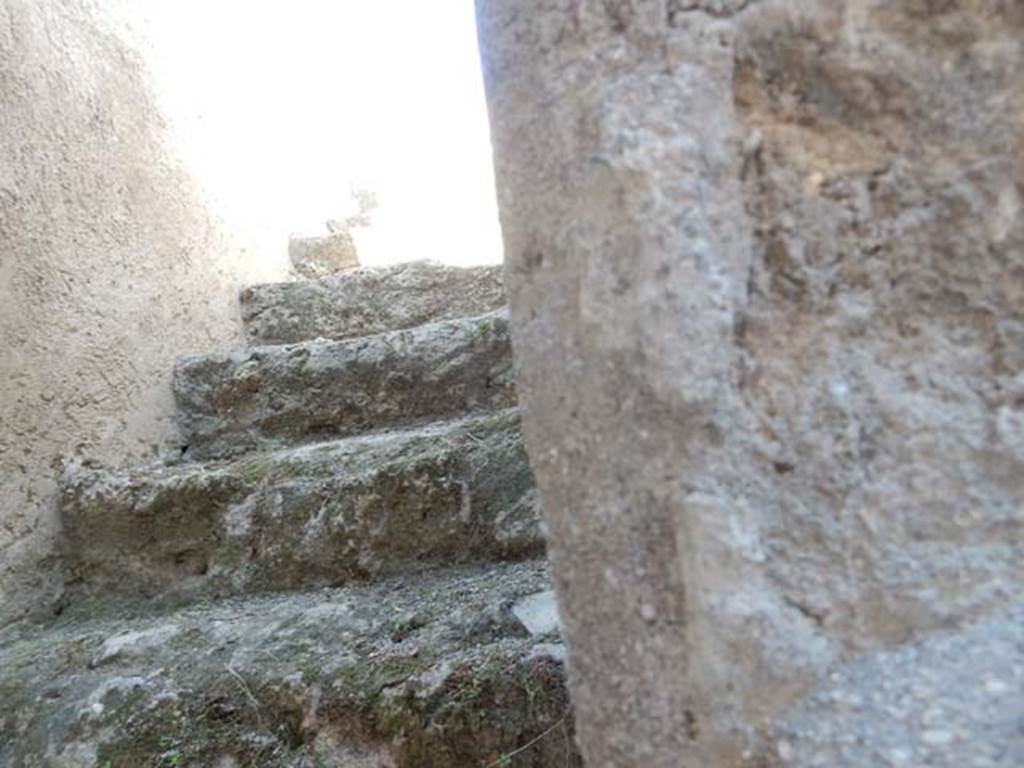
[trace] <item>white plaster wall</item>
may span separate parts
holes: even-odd
[[[285,276],[284,247],[278,255],[220,217],[174,149],[173,117],[161,113],[147,66],[145,25],[133,18],[137,4],[106,0],[0,0],[0,473],[0,624],[34,610],[46,612],[59,605],[61,571],[54,549],[57,531],[56,482],[60,461],[76,457],[117,465],[151,459],[176,444],[169,379],[173,360],[177,355],[232,345],[239,337],[235,294],[242,285]]]

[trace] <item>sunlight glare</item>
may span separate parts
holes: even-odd
[[[455,264],[495,263],[502,257],[493,181],[490,147],[471,0],[383,3],[376,0],[293,0],[289,2],[241,2],[237,0],[179,0],[173,3],[153,2],[154,71],[187,162],[228,216],[282,250],[289,234],[324,234],[326,219],[342,219],[353,211],[348,191],[354,186],[375,190],[380,204],[369,229],[356,231],[362,262],[371,266],[427,257]]]

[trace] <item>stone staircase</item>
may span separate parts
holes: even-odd
[[[184,443],[181,460],[127,471],[79,468],[66,474],[61,502],[68,570],[67,607],[55,623],[15,626],[0,633],[0,765],[108,768],[151,766],[285,767],[579,766],[564,683],[563,656],[546,566],[535,490],[519,431],[508,328],[498,268],[457,269],[421,262],[306,281],[249,288],[240,296],[249,349],[182,359],[173,376]]]

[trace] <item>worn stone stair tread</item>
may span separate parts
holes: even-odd
[[[365,586],[219,601],[168,613],[94,618],[70,611],[51,626],[15,626],[0,633],[0,764],[12,768],[48,765],[123,768],[146,766],[192,766],[290,768],[313,766],[357,768],[482,768],[543,735],[512,764],[543,768],[581,765],[573,745],[558,630],[533,635],[515,616],[516,605],[550,590],[545,563],[533,561],[402,578]]]
[[[507,312],[501,311],[343,341],[315,341],[292,345],[268,346],[222,354],[182,358],[175,368],[174,389],[189,458],[229,457],[255,449],[351,435],[446,418],[469,412],[500,409],[514,405],[516,400]]]
[[[384,267],[360,269],[314,280],[257,285],[243,290],[240,297],[243,322],[248,339],[255,345],[294,343],[317,338],[343,339],[408,328],[442,320],[482,314],[498,309],[505,304],[502,267],[498,265],[461,268],[425,260]]]
[[[79,469],[64,479],[61,508],[73,600],[154,600],[173,604],[204,596],[334,585],[438,564],[528,557],[543,552],[534,482],[522,442],[517,409],[395,432],[383,433],[250,455],[231,461],[180,464],[121,471]]]

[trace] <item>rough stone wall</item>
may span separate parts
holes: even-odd
[[[169,126],[152,93],[138,27],[129,23],[133,4],[117,2],[2,0],[0,7],[0,275],[0,611],[0,624],[33,608],[49,610],[59,598],[60,568],[53,556],[56,461],[61,458],[86,457],[114,464],[151,456],[174,444],[169,381],[175,356],[229,343],[240,333],[235,298],[240,284],[284,276],[283,252],[279,273],[264,266],[262,275],[247,262],[240,234],[231,232],[211,212],[193,180],[175,158]]]
[[[526,435],[550,531],[550,549],[572,664],[573,687],[584,756],[594,766],[798,765],[793,747],[775,738],[774,724],[847,662],[959,628],[1020,597],[1024,574],[1024,6],[1013,1],[765,0],[477,0]]]

